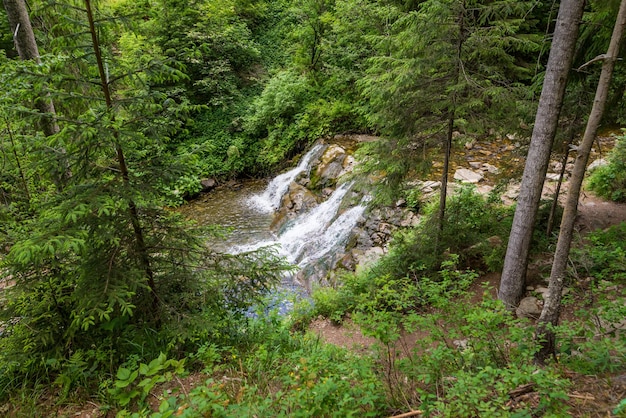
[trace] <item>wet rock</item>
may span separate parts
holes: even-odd
[[[529,296],[521,300],[519,305],[516,310],[516,314],[518,318],[523,318],[538,319],[541,313],[542,306],[537,298],[533,296]]]
[[[207,192],[213,189],[217,186],[217,182],[215,179],[211,178],[203,178],[200,183],[202,192]]]
[[[318,178],[318,184],[324,185],[333,184],[344,170],[344,162],[346,158],[346,150],[339,145],[333,144],[328,146],[328,147],[322,156],[316,170],[315,176]]]
[[[471,170],[463,168],[460,168],[455,171],[454,179],[466,183],[477,183],[483,179],[483,175],[475,172]]]
[[[316,196],[309,190],[305,187],[295,182],[290,184],[288,191],[283,197],[281,201],[280,208],[276,213],[270,227],[271,230],[278,231],[283,227],[288,220],[293,219],[300,213],[305,212],[318,205]]]
[[[354,271],[354,270],[356,266],[356,262],[353,251],[350,251],[341,258],[337,264],[337,266],[350,271]]]
[[[321,192],[323,197],[329,197],[334,191],[334,189],[329,187],[322,189],[322,191]]]
[[[338,177],[340,177],[344,175],[352,172],[356,163],[356,162],[355,158],[351,155],[347,155],[344,159],[342,165],[342,170],[339,174]]]
[[[289,188],[289,191],[285,195],[281,206],[286,208],[291,212],[298,213],[309,210],[317,205],[317,200],[314,194],[306,188],[296,183],[292,183]]]

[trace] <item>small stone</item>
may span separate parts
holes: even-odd
[[[477,185],[476,188],[476,190],[480,195],[485,196],[489,195],[493,190],[494,188],[493,186],[485,185]]]
[[[519,305],[516,310],[516,314],[518,318],[525,318],[536,319],[540,316],[541,312],[540,302],[537,298],[533,296],[529,296],[521,300]]]
[[[478,183],[483,179],[483,175],[475,172],[464,168],[460,168],[456,170],[454,175],[454,179],[466,183]]]
[[[469,163],[470,167],[474,168],[475,169],[480,169],[482,167],[483,163],[479,161],[470,161]]]
[[[549,181],[558,181],[560,178],[560,174],[556,173],[547,173],[546,176],[546,180]]]
[[[468,341],[467,339],[463,339],[461,340],[453,340],[453,344],[459,351],[463,351],[467,349],[468,347]]]
[[[497,167],[488,163],[483,163],[482,166],[482,168],[492,174],[498,174],[500,171]]]
[[[200,183],[201,185],[202,191],[205,192],[209,191],[216,187],[217,183],[218,182],[214,179],[210,178],[203,178]]]
[[[497,236],[493,236],[488,238],[487,237],[487,241],[491,247],[497,247],[503,244],[503,241],[501,237]]]
[[[542,286],[538,286],[535,290],[535,291],[541,298],[545,300],[548,293],[548,288]]]

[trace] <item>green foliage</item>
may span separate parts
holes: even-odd
[[[453,129],[469,135],[482,135],[489,131],[519,130],[519,122],[524,116],[522,101],[531,74],[529,60],[539,49],[539,37],[525,33],[524,17],[535,6],[532,2],[509,1],[490,2],[478,1],[420,1],[414,10],[404,10],[401,6],[389,7],[379,34],[373,36],[375,54],[367,60],[368,66],[364,77],[358,81],[362,96],[367,99],[364,111],[371,125],[389,139],[389,144],[375,145],[373,163],[388,177],[381,188],[386,188],[402,180],[422,163],[430,163],[426,150],[444,144],[451,124]]]
[[[168,359],[165,354],[160,353],[158,357],[149,362],[148,364],[140,363],[136,369],[130,369],[125,367],[121,367],[117,370],[115,382],[109,392],[115,402],[123,407],[127,406],[131,401],[136,400],[139,402],[143,402],[154,387],[158,384],[173,380],[173,374],[180,374],[184,372],[184,359],[179,361]]]
[[[594,170],[591,174],[588,181],[589,188],[600,196],[613,201],[620,202],[626,202],[626,137],[621,136],[617,138],[616,146],[611,152],[608,158],[609,163]]]
[[[460,266],[472,266],[480,268],[484,262],[489,262],[488,267],[497,269],[493,254],[501,254],[503,242],[508,235],[511,219],[511,215],[508,209],[484,199],[472,187],[465,187],[451,197],[447,204],[443,230],[440,236],[440,241],[436,242],[437,233],[435,233],[437,212],[435,206],[428,207],[424,218],[417,227],[394,235],[389,252],[373,270],[377,274],[390,274],[395,277],[411,276],[428,275],[438,271],[445,256],[441,250],[459,255]],[[491,241],[487,239],[494,237]]]
[[[10,251],[2,261],[2,274],[13,277],[15,285],[3,291],[1,351],[0,396],[5,397],[16,387],[57,382],[65,395],[76,385],[86,385],[118,367],[128,355],[137,354],[143,359],[157,356],[161,351],[175,357],[195,346],[200,339],[236,339],[238,321],[280,278],[285,266],[271,250],[234,256],[216,254],[207,249],[200,234],[177,215],[163,209],[181,176],[193,172],[188,159],[175,157],[167,151],[172,136],[179,133],[189,114],[199,109],[163,85],[185,81],[185,73],[165,64],[159,50],[125,33],[119,47],[125,49],[123,58],[107,40],[113,43],[116,21],[102,9],[95,11],[106,74],[98,74],[91,37],[83,29],[85,15],[81,1],[75,5],[54,3],[47,10],[56,27],[49,34],[59,55],[45,58],[42,65],[18,64],[3,61],[2,83],[9,88],[0,99],[4,131],[1,146],[14,154],[6,181],[12,185],[9,205],[3,206],[3,213],[17,214],[1,243],[10,245]],[[60,132],[44,140],[28,123],[32,112],[27,106],[13,106],[13,99],[24,103],[38,99],[42,91],[64,104],[58,107]],[[63,184],[44,170],[50,167],[71,173]],[[102,97],[103,86],[93,82],[102,75],[110,97]],[[54,158],[63,151],[64,159]],[[19,123],[8,123],[15,117]]]
[[[179,416],[192,417],[209,414],[216,417],[239,416],[290,416],[303,417],[326,416],[333,417],[380,416],[383,402],[381,388],[377,378],[371,371],[371,360],[351,354],[340,348],[321,344],[317,338],[310,336],[291,336],[288,328],[289,324],[273,314],[264,318],[250,319],[248,325],[248,345],[244,350],[234,352],[217,364],[211,359],[211,367],[207,367],[213,376],[184,396],[165,398],[158,411],[149,416],[156,417]]]
[[[583,271],[586,275],[593,277],[598,280],[606,280],[612,282],[623,283],[626,279],[626,223],[622,223],[611,227],[603,231],[596,231],[590,234],[586,237],[588,242],[585,246],[572,250],[576,268],[580,275]]]
[[[539,368],[533,364],[534,342],[531,328],[523,327],[507,313],[502,304],[486,296],[481,304],[468,304],[469,295],[434,284],[429,292],[436,308],[432,313],[412,314],[402,318],[386,318],[377,313],[359,316],[357,321],[382,343],[378,349],[378,371],[385,384],[390,401],[409,409],[420,409],[427,415],[468,417],[477,416],[527,416],[563,412],[563,401],[566,397],[567,381],[559,376],[556,370],[549,368]],[[532,384],[540,396],[539,404],[510,404],[510,391],[525,384]],[[419,331],[420,339],[414,351],[403,349],[403,334]],[[375,330],[396,330],[382,334]],[[372,330],[372,323],[377,324]]]

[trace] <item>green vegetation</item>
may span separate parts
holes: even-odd
[[[479,290],[478,276],[501,269],[513,211],[502,205],[496,192],[485,199],[472,188],[462,188],[447,199],[442,219],[437,205],[425,202],[411,181],[432,170],[443,149],[478,139],[490,142],[515,133],[523,151],[535,97],[540,92],[556,2],[475,0],[376,1],[372,0],[150,0],[56,1],[32,0],[28,9],[41,59],[20,59],[10,37],[7,10],[1,10],[0,74],[0,414],[10,416],[72,416],[72,405],[96,404],[101,411],[123,417],[215,416],[378,417],[420,410],[426,416],[561,416],[574,412],[565,401],[573,391],[572,372],[607,377],[626,373],[626,341],[618,329],[625,313],[626,224],[591,234],[578,244],[572,260],[565,305],[576,303],[578,323],[569,319],[557,327],[558,359],[540,367],[532,361],[538,347],[530,322],[509,315],[487,285]],[[206,246],[206,238],[224,233],[213,227],[199,228],[169,209],[198,192],[201,178],[231,179],[268,175],[286,166],[313,141],[343,133],[376,134],[381,138],[360,148],[361,173],[373,180],[374,205],[402,200],[423,217],[419,225],[397,231],[384,257],[361,272],[340,271],[334,286],[315,289],[310,301],[300,301],[288,316],[273,312],[268,296],[289,268],[271,248],[237,255],[217,253]],[[619,2],[589,1],[576,60],[580,66],[602,52]],[[621,136],[607,166],[598,169],[588,182],[599,195],[618,201],[626,201],[626,140]],[[376,342],[367,350],[339,349],[305,330],[319,316],[337,323],[353,324]],[[587,113],[599,69],[591,64],[569,86],[562,125]],[[623,122],[624,68],[618,64],[607,123]],[[544,235],[547,210],[541,210],[533,239],[534,256],[550,248],[553,239]],[[617,415],[626,412],[625,400],[611,406]],[[40,113],[43,103],[54,103],[54,112]],[[419,336],[418,343],[407,344],[409,335]]]
[[[617,138],[616,145],[608,157],[608,164],[597,168],[591,175],[588,181],[590,189],[597,193],[600,196],[610,200],[623,203],[626,202],[626,137],[622,136]]]

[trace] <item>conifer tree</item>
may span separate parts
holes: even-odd
[[[200,333],[206,337],[225,335],[235,329],[234,319],[242,317],[248,307],[279,279],[284,267],[269,250],[233,256],[212,252],[180,216],[165,209],[165,191],[186,168],[181,162],[168,155],[165,145],[196,108],[161,89],[151,88],[185,76],[157,53],[143,49],[141,44],[128,45],[118,39],[109,25],[117,23],[104,8],[97,8],[88,0],[55,4],[47,11],[56,20],[54,41],[59,52],[65,44],[62,34],[71,34],[69,51],[56,57],[58,73],[50,79],[50,87],[57,97],[65,98],[62,129],[57,135],[65,140],[73,175],[64,189],[44,200],[32,218],[19,226],[20,231],[3,263],[17,284],[5,291],[7,303],[2,306],[2,318],[9,325],[0,338],[0,361],[17,365],[17,369],[4,369],[3,373],[42,373],[42,379],[51,379],[73,355],[94,362],[94,369],[112,370],[130,353],[153,356]],[[53,370],[48,370],[50,359],[54,359]]]
[[[409,171],[416,170],[419,159],[429,165],[426,149],[433,146],[442,146],[444,150],[444,161],[439,221],[439,229],[443,227],[448,164],[453,132],[457,131],[471,136],[484,134],[491,129],[495,131],[503,130],[503,123],[519,123],[518,105],[521,95],[514,92],[532,75],[520,59],[526,54],[531,55],[540,47],[535,36],[520,36],[524,16],[532,9],[532,2],[507,1],[495,2],[472,0],[421,1],[415,10],[408,12],[397,10],[387,33],[379,38],[379,55],[372,59],[368,74],[362,83],[363,93],[370,100],[369,115],[371,121],[391,141],[383,144],[376,157],[384,163],[389,182],[400,181]]]

